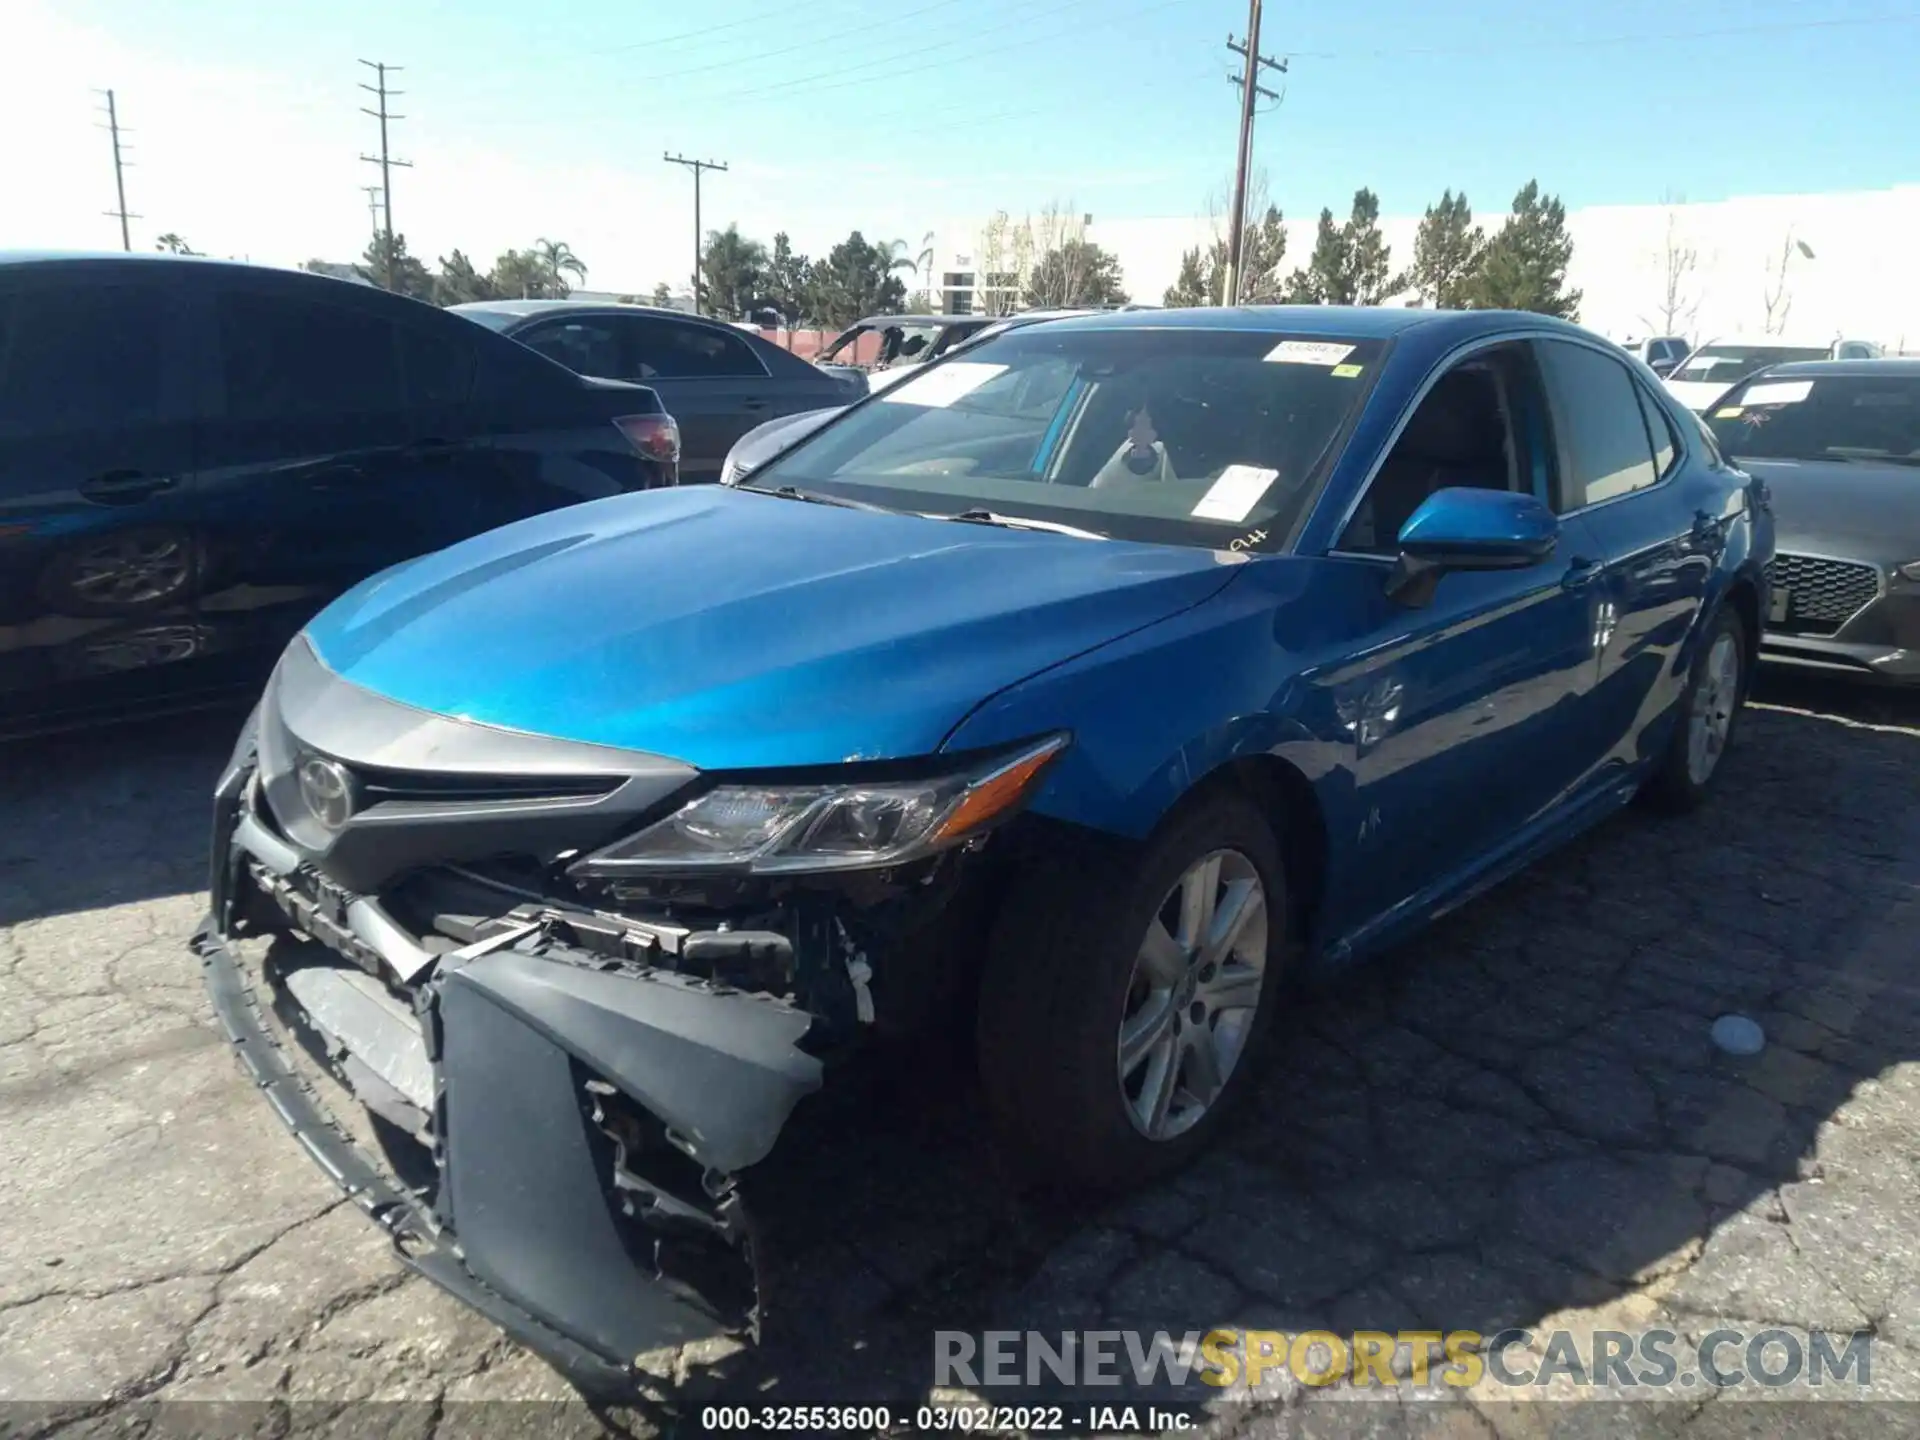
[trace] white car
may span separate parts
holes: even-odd
[[[1882,347],[1873,342],[1856,339],[1836,339],[1825,343],[1787,340],[1776,335],[1750,339],[1718,338],[1694,350],[1664,379],[1667,390],[1695,413],[1704,413],[1736,384],[1768,366],[1796,361],[1871,359],[1882,356]]]

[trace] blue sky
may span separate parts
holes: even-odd
[[[464,0],[458,6],[414,0],[37,0],[53,46],[74,49],[64,70],[29,61],[39,86],[118,85],[130,123],[155,122],[166,153],[143,159],[129,203],[149,211],[169,204],[182,233],[218,231],[269,249],[267,222],[234,214],[251,184],[291,184],[273,157],[310,171],[313,245],[337,251],[365,232],[363,185],[375,177],[347,148],[373,145],[372,123],[353,113],[360,56],[404,64],[395,151],[417,162],[396,184],[396,226],[459,244],[462,203],[495,209],[469,221],[475,250],[508,221],[498,189],[513,190],[532,229],[561,227],[551,188],[566,180],[567,213],[590,227],[595,202],[688,231],[685,174],[661,163],[665,148],[728,160],[735,169],[707,181],[706,219],[763,232],[780,223],[814,243],[852,227],[900,234],[917,222],[1067,199],[1101,217],[1202,214],[1231,171],[1236,102],[1223,40],[1245,26],[1245,0],[821,0],[803,7],[766,1]],[[1344,4],[1269,3],[1262,49],[1291,58],[1281,103],[1260,117],[1255,157],[1290,217],[1344,205],[1357,185],[1372,185],[1388,214],[1417,211],[1446,186],[1465,189],[1479,210],[1498,211],[1529,176],[1574,205],[1873,187],[1920,180],[1911,137],[1920,132],[1920,0],[1634,0],[1548,5],[1511,0],[1351,0]],[[12,156],[0,173],[32,165],[16,143],[26,103],[15,93]],[[19,214],[0,218],[0,244],[22,242]],[[252,179],[214,185],[224,155]],[[97,226],[97,183],[74,212]]]

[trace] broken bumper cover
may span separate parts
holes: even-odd
[[[797,1102],[821,1084],[821,1061],[797,1047],[812,1021],[808,1013],[708,982],[573,951],[526,918],[459,950],[429,955],[370,898],[331,907],[293,851],[250,812],[245,772],[223,778],[216,809],[213,909],[194,938],[214,1007],[252,1081],[316,1161],[394,1240],[401,1261],[484,1313],[592,1396],[631,1393],[637,1355],[742,1328],[740,1311],[706,1298],[702,1265],[679,1260],[699,1247],[730,1249],[751,1273],[755,1258],[734,1174],[768,1155]],[[227,942],[237,910],[276,901],[288,922],[324,944],[323,958],[280,988],[300,1003],[294,1022],[320,1034],[334,1070],[370,1112],[402,1131],[415,1129],[431,1154],[431,1180],[409,1185],[343,1134],[281,1046]],[[382,983],[367,995],[369,969],[432,974],[412,988],[414,1016]],[[635,1154],[649,1138],[678,1185],[655,1184]]]

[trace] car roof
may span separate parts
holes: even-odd
[[[1883,357],[1879,358],[1782,362],[1768,368],[1761,373],[1769,379],[1781,377],[1907,377],[1920,379],[1920,357]]]
[[[855,322],[849,329],[915,322],[937,325],[969,324],[990,323],[994,317],[985,317],[974,314],[950,314],[912,313],[908,314],[881,314],[865,317]]]
[[[461,313],[488,313],[523,316],[554,314],[633,313],[647,314],[710,325],[724,325],[728,323],[676,309],[615,301],[579,301],[568,299],[496,299],[460,303],[446,308]]]
[[[1273,305],[1100,312],[1051,320],[1050,327],[1061,330],[1160,330],[1175,329],[1226,330],[1325,337],[1331,339],[1390,339],[1417,328],[1429,330],[1437,339],[1464,340],[1480,335],[1522,329],[1582,336],[1590,333],[1556,318],[1524,311],[1449,311],[1413,307]]]

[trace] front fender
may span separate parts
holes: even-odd
[[[1069,729],[1074,743],[1053,769],[1031,808],[1046,816],[1130,839],[1144,839],[1184,795],[1222,765],[1251,756],[1274,755],[1296,768],[1319,792],[1331,826],[1350,797],[1351,741],[1340,732],[1325,690],[1305,682],[1326,653],[1317,641],[1334,639],[1323,618],[1338,598],[1327,595],[1328,567],[1277,557],[1249,560],[1245,574],[1203,604],[1029,679],[993,697],[966,718],[947,739],[947,748],[966,749],[1009,743],[1049,729]]]

